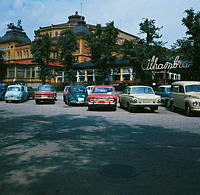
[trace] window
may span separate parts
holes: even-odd
[[[14,78],[14,71],[15,71],[14,67],[9,67],[9,73],[8,77],[10,78]]]
[[[17,67],[17,78],[24,78],[24,71],[23,67]]]
[[[174,92],[178,92],[179,88],[179,86],[175,85],[174,84],[171,88],[171,91]]]
[[[133,87],[131,90],[131,94],[154,94],[154,92],[152,88],[148,87]]]
[[[30,71],[31,73],[30,69],[31,71],[30,67],[27,67],[26,70],[26,78],[30,78]]]
[[[187,86],[186,87],[186,92],[200,92],[200,85],[189,85]]]
[[[184,93],[184,87],[183,86],[179,86],[179,91],[180,93]]]
[[[58,32],[56,30],[55,35],[56,36],[58,36]]]

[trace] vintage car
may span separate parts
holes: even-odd
[[[27,87],[28,95],[28,99],[34,99],[35,93],[34,89],[31,87]]]
[[[6,91],[7,91],[7,84],[2,83],[1,85],[0,83],[0,100],[4,100]]]
[[[10,102],[14,101],[21,102],[22,102],[28,99],[28,96],[27,87],[23,85],[9,85],[5,94],[5,100],[7,103]]]
[[[88,97],[88,110],[91,110],[95,108],[110,108],[114,111],[116,110],[117,106],[117,97],[115,89],[113,86],[108,86],[105,85],[101,86],[94,86],[92,91],[90,95]]]
[[[176,108],[180,109],[185,111],[185,113],[187,116],[191,116],[193,112],[200,112],[200,82],[198,81],[178,81],[173,83],[172,82],[170,97],[170,105],[169,105],[172,111],[175,111]]]
[[[127,86],[124,90],[122,94],[120,94],[119,99],[120,107],[128,109],[131,112],[139,108],[149,107],[151,110],[151,112],[154,112],[156,110],[158,110],[158,106],[161,105],[161,97],[155,94],[152,88],[153,87],[145,86]]]
[[[66,99],[67,97],[67,93],[68,95],[70,86],[66,86],[64,87],[63,96],[63,100],[65,103],[66,105],[67,103]]]
[[[56,100],[57,96],[57,95],[54,85],[46,84],[44,85],[40,85],[37,90],[36,92],[35,90],[35,103],[38,104],[42,102],[47,102],[52,103],[54,104]]]
[[[64,102],[69,105],[76,105],[74,104],[82,105],[86,105],[87,103],[87,99],[88,95],[86,87],[82,85],[73,85],[68,88],[67,89],[66,93],[65,94]]]
[[[156,95],[160,95],[161,97],[161,101],[162,105],[167,106],[169,99],[171,89],[171,85],[160,85],[155,92]]]

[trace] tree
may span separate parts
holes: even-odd
[[[65,75],[67,78],[69,82],[75,82],[76,77],[75,76],[76,72],[73,68],[73,63],[75,62],[75,58],[73,54],[78,48],[77,45],[77,38],[75,34],[73,33],[71,29],[67,29],[63,31],[62,31],[58,40],[57,46],[58,52],[58,60],[61,61],[64,66]]]
[[[49,63],[51,60],[50,56],[51,52],[51,48],[52,44],[51,39],[48,34],[38,34],[36,40],[34,40],[31,44],[31,52],[33,57],[32,61],[38,64],[40,68],[40,79],[41,79],[43,84],[44,84],[49,75],[48,67]]]
[[[154,56],[159,57],[160,59],[164,58],[165,53],[167,49],[163,47],[164,43],[160,41],[157,41],[157,39],[161,38],[162,35],[159,35],[159,32],[162,27],[159,27],[161,28],[155,26],[155,20],[144,19],[142,20],[144,21],[139,24],[140,28],[140,32],[141,34],[145,34],[145,38],[137,41],[130,41],[126,40],[122,46],[122,49],[124,58],[128,60],[131,65],[132,63],[133,69],[136,73],[136,78],[146,81],[149,80],[151,75],[146,72],[142,70],[141,66],[147,64],[150,59]]]
[[[110,75],[110,71],[111,67],[114,62],[115,58],[113,54],[113,53],[117,51],[117,43],[118,31],[114,26],[114,22],[109,22],[111,23],[107,23],[105,27],[103,27],[99,24],[97,24],[95,29],[93,33],[92,33],[87,36],[88,46],[89,49],[91,54],[91,60],[95,65],[95,69],[97,76],[97,82],[100,83],[104,83],[105,79]]]
[[[5,78],[6,72],[6,63],[5,65],[3,57],[3,53],[4,52],[0,51],[0,81],[1,81]]]
[[[183,24],[187,29],[185,38],[177,40],[173,47],[174,51],[179,55],[181,55],[183,59],[187,61],[189,63],[191,63],[191,65],[187,72],[187,75],[186,79],[196,80],[200,80],[200,63],[199,65],[200,59],[200,12],[195,13],[195,12],[192,8],[187,10],[184,12],[188,15],[186,17],[181,20]]]

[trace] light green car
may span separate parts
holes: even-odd
[[[151,112],[154,112],[156,110],[158,110],[158,106],[161,105],[161,98],[159,95],[155,95],[154,90],[151,88],[153,87],[145,86],[127,86],[124,91],[119,95],[119,99],[120,107],[128,109],[131,112],[139,108],[149,107],[151,110]]]

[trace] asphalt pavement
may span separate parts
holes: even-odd
[[[22,103],[10,103],[0,102],[0,194],[3,195],[52,195],[69,195],[155,195],[200,195],[200,116],[186,117],[184,113],[178,112],[174,113],[164,107],[160,107],[156,113],[152,113],[148,110],[143,110],[136,113],[130,113],[127,111],[119,108],[115,111],[104,110],[88,111],[86,106],[66,106],[62,100],[62,93],[58,93],[58,101],[54,104],[42,104],[36,105],[33,99]]]

